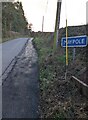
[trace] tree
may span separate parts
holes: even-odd
[[[18,2],[3,2],[2,5],[2,30],[4,31],[2,31],[4,38],[6,35],[8,30],[9,31],[13,31],[18,32],[24,34],[26,33],[24,32],[28,30],[28,23],[24,14],[24,12],[23,7],[21,2],[17,1]]]

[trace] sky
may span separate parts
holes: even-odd
[[[44,15],[44,31],[46,31],[53,32],[55,28],[56,11],[57,7],[57,0],[20,0],[18,1],[22,1],[23,7],[25,13],[26,19],[27,17],[28,22],[33,24],[32,29],[34,31],[42,31],[42,20]],[[63,27],[65,27],[66,23],[66,17],[68,21],[68,26],[70,26],[81,25],[86,24],[86,3],[88,0],[62,0],[61,12],[60,21],[60,28]]]

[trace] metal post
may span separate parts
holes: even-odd
[[[67,24],[67,18],[66,20],[66,71],[65,76],[65,80],[67,80],[67,74],[68,62],[68,37]]]
[[[76,48],[73,48],[73,63],[75,60]]]
[[[66,20],[66,64],[68,67],[68,36],[67,33],[68,35],[67,26],[67,18]]]

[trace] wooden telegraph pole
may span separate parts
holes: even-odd
[[[61,6],[62,0],[58,0],[57,2],[57,6],[56,19],[55,27],[54,36],[54,48],[53,46],[54,50],[57,48],[58,44],[58,39],[59,31],[60,19]]]
[[[66,20],[66,71],[65,76],[65,80],[67,80],[67,74],[68,62],[68,37],[67,24],[67,18]]]
[[[67,76],[68,68],[68,29],[67,16],[67,4],[65,2],[66,6],[66,9],[65,7],[66,11],[66,69],[65,76],[65,80],[67,80]]]
[[[44,17],[43,15],[42,22],[42,31],[43,33],[44,25]]]

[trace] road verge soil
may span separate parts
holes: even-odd
[[[60,46],[54,52],[53,47],[53,38],[52,33],[36,33],[36,36],[33,42],[36,47],[38,54],[39,58],[38,59],[39,63],[40,77],[41,103],[41,118],[52,118],[56,120],[68,118],[66,119],[88,119],[88,102],[87,98],[83,96],[77,87],[72,83],[71,79],[72,75],[74,75],[76,72],[76,75],[80,77],[78,73],[79,73],[79,71],[84,69],[86,66],[86,61],[85,63],[86,56],[80,51],[85,51],[85,49],[77,49],[77,54],[75,62],[75,64],[73,63],[72,56],[72,52],[71,54],[72,49],[69,49],[69,64],[68,69],[67,80],[65,80],[65,73],[66,69],[65,62],[65,49]],[[83,72],[82,73],[83,75]]]

